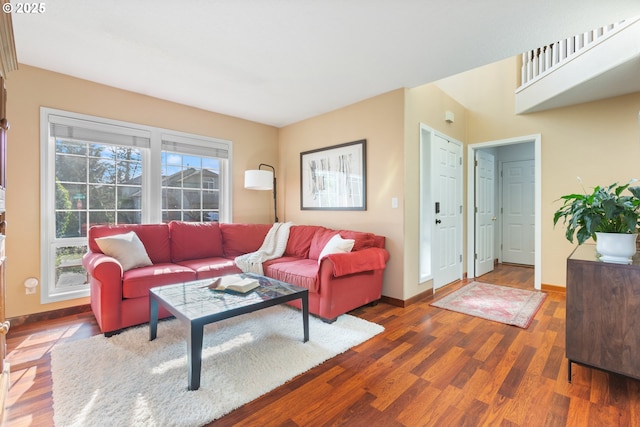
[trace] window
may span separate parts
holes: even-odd
[[[232,217],[228,175],[231,142],[43,108],[41,112],[42,164],[41,190],[42,262],[41,280],[43,285],[41,297],[43,303],[87,296],[89,291],[87,274],[81,264],[82,256],[87,250],[87,232],[90,226],[101,224],[134,224],[176,220],[193,221],[227,221]]]
[[[162,174],[162,222],[174,220],[201,222],[219,221],[220,215],[220,185],[224,178],[221,174],[221,168],[228,156],[228,149],[222,145],[212,144],[205,146],[195,140],[174,135],[163,135],[161,160]]]

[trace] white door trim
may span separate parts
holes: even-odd
[[[494,147],[530,142],[534,142],[535,164],[535,238],[534,288],[538,290],[541,290],[541,226],[542,222],[541,213],[541,134],[535,134],[531,135],[500,140],[491,141],[468,145],[468,150],[467,159],[475,159],[475,150],[483,148]],[[475,273],[474,250],[475,246],[474,205],[475,194],[474,185],[475,174],[473,168],[473,161],[466,162],[468,167],[467,174],[468,181],[467,186],[467,270],[468,278],[472,278],[476,277]]]

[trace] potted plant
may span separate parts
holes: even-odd
[[[575,235],[579,245],[584,243],[590,237],[596,241],[596,249],[602,260],[606,261],[628,263],[636,251],[636,242],[639,224],[640,208],[640,186],[630,187],[634,180],[624,185],[612,184],[607,187],[596,186],[590,194],[571,194],[560,197],[565,202],[554,214],[554,227],[561,218],[566,228],[566,237],[572,244]],[[614,242],[609,241],[613,238]]]

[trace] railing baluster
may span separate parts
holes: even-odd
[[[552,66],[552,55],[551,46],[545,46],[545,72],[548,68],[549,70]]]
[[[568,57],[572,55],[575,52],[576,48],[576,37],[574,36],[569,38],[568,39],[568,47],[567,51],[568,53]]]
[[[562,61],[567,58],[568,55],[567,50],[567,39],[565,39],[560,42],[560,49],[559,60]]]
[[[560,42],[556,42],[553,47],[553,54],[552,65],[555,65],[559,63],[560,61]]]
[[[521,82],[521,86],[535,79],[542,74],[565,61],[575,54],[595,43],[601,38],[608,35],[611,31],[617,31],[619,27],[626,25],[626,21],[623,20],[606,26],[602,26],[591,30],[556,42],[543,47],[531,50],[522,54]]]

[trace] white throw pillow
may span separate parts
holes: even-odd
[[[336,234],[327,242],[325,246],[322,250],[318,258],[318,263],[320,263],[323,258],[330,254],[337,253],[346,253],[351,252],[354,245],[355,241],[354,239],[344,239],[338,234]]]
[[[120,262],[124,271],[139,267],[153,265],[142,242],[133,230],[127,233],[97,238],[95,240],[98,246],[103,253],[114,258]]]

